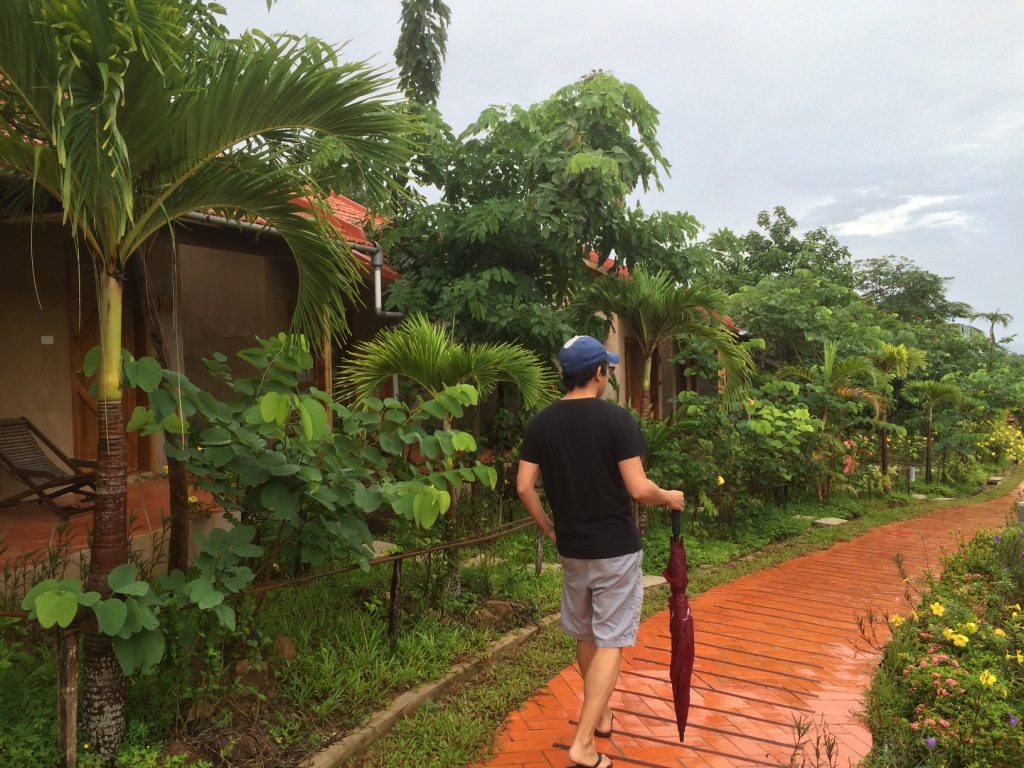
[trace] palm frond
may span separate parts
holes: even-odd
[[[462,383],[473,384],[484,397],[491,393],[499,382],[510,382],[518,388],[527,408],[533,408],[554,398],[555,374],[531,352],[515,344],[458,344],[449,330],[434,324],[422,315],[411,315],[397,327],[382,331],[372,340],[361,343],[339,368],[336,389],[343,399],[357,401],[374,395],[382,385],[396,375],[412,380],[434,395],[446,386]]]

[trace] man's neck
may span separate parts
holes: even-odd
[[[565,394],[562,399],[569,400],[595,398],[599,397],[598,390],[598,385],[596,381],[592,381],[583,387],[576,388]]]

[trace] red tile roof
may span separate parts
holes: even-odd
[[[367,247],[376,247],[376,243],[372,241],[366,233],[364,227],[371,221],[371,214],[367,208],[344,196],[332,193],[327,201],[331,211],[327,219],[341,235],[352,245]],[[398,273],[386,263],[382,269],[382,278],[392,282],[398,278]],[[370,255],[353,248],[353,253],[365,266],[370,267]],[[296,199],[298,205],[308,208],[310,204],[306,198]],[[381,216],[374,216],[373,221],[377,226],[385,221]]]

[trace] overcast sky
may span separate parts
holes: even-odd
[[[924,268],[952,278],[948,295],[981,311],[1007,311],[1016,318],[1008,331],[1020,334],[1015,348],[1024,352],[1024,5],[1018,0],[944,2],[840,1],[744,2],[669,0],[447,0],[452,16],[439,106],[448,123],[460,131],[489,104],[533,104],[593,69],[602,68],[639,87],[661,114],[660,141],[673,169],[661,192],[641,198],[645,209],[687,210],[710,231],[726,226],[741,234],[753,228],[758,211],[783,204],[804,230],[824,225],[860,259],[890,254],[908,257]],[[347,46],[347,55],[391,67],[399,26],[400,0],[282,0],[268,13],[265,0],[219,0],[228,9],[226,24],[237,33],[248,27],[311,34]]]

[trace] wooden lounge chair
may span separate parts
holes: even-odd
[[[9,507],[23,500],[35,500],[45,505],[64,519],[68,519],[69,513],[86,511],[92,507],[63,508],[55,502],[56,497],[69,493],[76,493],[89,500],[95,499],[94,487],[96,462],[69,458],[50,440],[25,417],[10,419],[0,419],[0,465],[15,479],[28,488],[10,496],[0,499],[0,508]],[[56,459],[58,464],[44,451],[42,446],[46,447]]]

